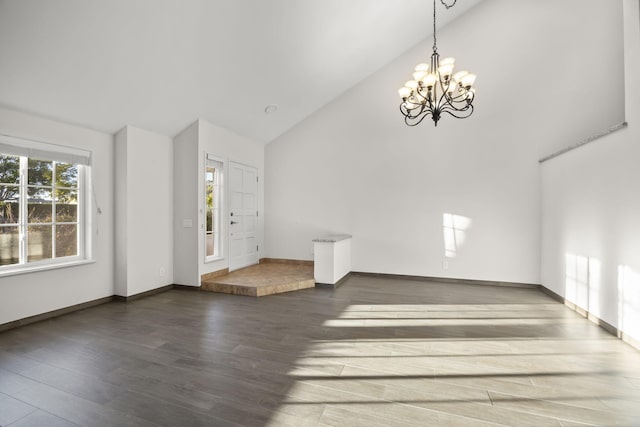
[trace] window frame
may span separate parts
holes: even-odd
[[[208,153],[204,155],[203,182],[203,223],[202,227],[203,231],[203,245],[204,263],[210,263],[219,261],[225,259],[224,253],[225,249],[225,245],[223,237],[223,226],[222,221],[224,206],[224,192],[225,160],[217,156]],[[213,245],[214,251],[212,255],[207,254],[208,237],[209,231],[207,225],[207,218],[209,209],[207,205],[207,188],[208,184],[207,175],[209,167],[215,167],[216,175],[213,180],[216,191],[214,191],[214,197],[212,217],[212,225]]]
[[[19,243],[18,252],[18,262],[0,266],[0,277],[66,267],[96,262],[90,258],[92,254],[90,238],[91,234],[90,208],[91,194],[90,190],[91,182],[91,176],[90,153],[75,149],[62,146],[17,138],[4,135],[0,135],[0,155],[19,157],[18,203],[19,217],[16,224],[7,224],[2,227],[17,227]],[[29,202],[29,189],[44,188],[51,192],[51,222],[41,223],[29,222],[28,214]],[[29,261],[29,227],[40,226],[50,227],[51,239],[51,256],[42,260]],[[56,256],[56,228],[65,225],[76,225],[76,254],[67,256]],[[75,221],[59,221],[57,215],[56,202],[58,190],[68,190],[77,192],[77,205]],[[28,167],[29,159],[48,162],[52,162],[52,172],[51,185],[29,184],[28,175]],[[56,180],[56,166],[61,163],[74,165],[77,169],[77,184],[75,188],[70,187],[58,186]],[[21,144],[15,146],[15,141]],[[34,155],[24,155],[32,152]],[[73,159],[83,159],[78,161]]]

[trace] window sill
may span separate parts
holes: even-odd
[[[207,258],[205,260],[205,264],[216,262],[226,259],[222,256],[217,256],[219,257],[215,257]]]
[[[95,263],[97,261],[90,259],[81,259],[65,262],[36,265],[24,265],[17,267],[9,268],[6,270],[0,270],[0,278],[17,275],[46,271],[56,269],[66,268]]]

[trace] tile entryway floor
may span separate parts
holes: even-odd
[[[253,296],[263,296],[315,287],[313,264],[294,264],[267,262],[234,271],[226,275],[203,281],[201,286],[202,290],[238,295]]]

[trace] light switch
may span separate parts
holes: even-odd
[[[192,228],[193,224],[192,223],[192,219],[183,219],[183,228]]]

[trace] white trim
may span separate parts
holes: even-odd
[[[91,153],[90,151],[64,146],[57,144],[16,137],[0,133],[0,152],[11,155],[22,156],[44,160],[51,160],[59,162],[81,165],[91,165]]]
[[[46,271],[56,269],[72,267],[76,266],[96,263],[96,261],[92,259],[74,259],[74,260],[63,262],[45,263],[41,264],[37,263],[22,264],[17,267],[13,266],[13,268],[4,271],[0,270],[0,277],[4,277]]]
[[[52,217],[50,223],[28,223],[28,191],[30,187],[27,179],[28,157],[20,155],[19,201],[20,209],[20,220],[17,224],[19,236],[18,258],[22,263],[11,264],[0,266],[0,277],[8,276],[77,265],[92,262],[92,234],[91,213],[89,207],[91,200],[91,194],[89,190],[91,174],[89,165],[74,163],[78,169],[77,188],[62,188],[77,191],[77,200],[76,221],[66,223],[57,221],[55,208],[55,200],[57,187],[55,179],[55,165],[52,172],[54,176],[51,185],[52,195]],[[28,226],[51,226],[52,238],[51,257],[43,260],[28,262]],[[76,226],[76,241],[77,255],[62,257],[56,257],[55,227],[69,224]],[[51,160],[54,165],[62,162],[54,159],[46,158],[47,161]],[[0,150],[6,146],[1,143],[3,138],[0,136]],[[18,155],[0,151],[0,153],[12,156]],[[8,228],[14,224],[6,224]]]
[[[205,152],[204,169],[203,167],[204,186],[203,197],[202,222],[201,233],[203,237],[203,245],[204,263],[206,264],[220,261],[225,259],[226,245],[223,238],[222,239],[224,210],[226,205],[225,193],[226,162],[224,158]],[[207,231],[206,227],[207,215],[207,209],[206,198],[207,194],[206,187],[206,181],[207,167],[214,166],[218,172],[218,188],[217,197],[218,203],[217,230],[214,224],[213,233],[217,241],[219,248],[218,253],[213,255],[207,255]]]
[[[561,149],[553,153],[542,158],[537,161],[541,164],[545,162],[568,152],[574,150],[583,146],[598,139],[625,128],[629,125],[626,121],[615,125],[602,131],[595,134],[579,142],[569,146]]]

